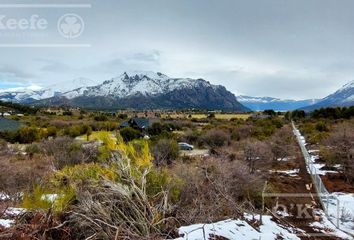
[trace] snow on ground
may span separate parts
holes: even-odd
[[[336,193],[331,193],[328,197],[328,214],[333,223],[337,224],[337,220],[339,215],[339,227],[343,230],[354,235],[354,194],[335,192]],[[324,201],[327,206],[327,199],[325,196]],[[337,204],[339,203],[339,209],[337,205]]]
[[[354,233],[354,193],[347,193],[335,192],[328,195],[322,195],[321,198],[324,204],[324,206],[328,211],[328,219],[323,210],[320,214],[323,219],[321,223],[313,223],[312,226],[318,227],[323,232],[326,228],[330,228],[334,233],[340,235],[344,233],[347,237],[343,239],[353,239]],[[315,162],[320,158],[319,154],[319,150],[307,150],[311,157],[309,166],[307,166],[311,168],[313,175],[325,175],[328,173],[338,173],[338,171],[334,171],[322,170],[325,164],[319,164]],[[301,135],[300,139],[302,143],[307,144],[305,138]],[[340,169],[342,165],[335,165],[335,169]],[[338,225],[339,229],[338,230],[334,224]],[[349,237],[346,233],[353,235]],[[301,134],[299,130],[296,131]],[[310,175],[312,173],[309,171]],[[340,231],[343,230],[344,232]]]
[[[0,192],[0,201],[5,201],[10,200],[10,196],[2,192]]]
[[[11,225],[15,222],[14,220],[4,219],[0,219],[0,227],[8,228],[12,226]]]
[[[345,239],[345,240],[349,239],[353,239],[353,237],[346,233],[336,228],[333,224],[327,217],[324,211],[320,209],[316,209],[315,211],[314,209],[315,214],[321,217],[321,221],[319,222],[317,222],[317,221],[310,224],[310,226],[317,230],[319,234],[321,233],[325,235],[330,235],[338,237],[341,239]]]
[[[296,159],[296,157],[294,156],[289,156],[291,157],[278,158],[277,161],[282,161],[287,162],[287,161]]]
[[[273,216],[265,215],[263,217],[263,222],[258,231],[254,228],[244,220],[231,220],[231,219],[209,224],[197,224],[183,227],[179,228],[179,233],[181,237],[175,240],[200,240],[209,239],[212,235],[226,238],[230,240],[258,240],[263,239],[268,240],[275,239],[296,240],[300,240],[300,238],[296,236],[296,232],[303,232],[303,231],[289,227],[282,226],[271,220]],[[250,220],[253,219],[249,216],[245,216]],[[259,219],[259,216],[255,217]]]
[[[316,161],[320,159],[320,154],[319,156],[320,151],[317,149],[309,149],[311,150],[307,150],[311,158],[310,159],[311,165],[310,163],[311,168],[316,174],[321,175],[325,175],[328,173],[338,173],[338,171],[330,170],[322,170],[323,167],[325,167],[325,164],[316,163]],[[300,134],[302,133],[298,130],[296,130],[301,136],[300,135],[300,140],[305,146],[307,145],[305,137]],[[340,169],[340,165],[335,165],[334,167],[338,169],[339,167]],[[308,171],[311,175],[311,173],[308,168]]]
[[[58,198],[58,194],[45,194],[43,195],[42,195],[41,199],[46,201],[53,202]]]
[[[0,219],[0,227],[7,228],[11,227],[11,225],[15,223],[15,220],[12,219],[19,215],[25,212],[25,209],[21,208],[15,208],[9,207],[11,208],[7,208],[3,214],[3,216],[2,217],[6,218],[4,219]]]
[[[23,208],[18,208],[10,207],[8,208],[7,208],[4,214],[5,216],[9,216],[14,217],[19,215],[25,212],[26,210]]]
[[[291,170],[269,170],[269,172],[273,173],[277,173],[286,175],[294,177],[299,175],[298,174],[300,170],[301,169],[293,169]]]
[[[326,164],[322,164],[316,163],[311,165],[313,166],[313,168],[317,169],[315,170],[318,175],[326,175],[328,173],[338,173],[338,171],[330,170],[322,170],[322,168],[326,166]],[[337,169],[341,167],[337,165],[333,167],[335,167]]]

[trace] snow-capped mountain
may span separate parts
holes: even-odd
[[[245,111],[249,110],[237,101],[235,96],[224,87],[219,85],[214,85],[202,79],[178,78],[171,78],[164,74],[157,72],[125,72],[119,76],[105,81],[101,84],[94,86],[84,86],[56,94],[52,97],[43,99],[36,104],[49,105],[61,105],[65,104],[75,106],[94,108],[104,108],[108,109],[121,108],[134,108],[138,109],[155,108],[162,108],[177,109],[188,108],[211,109],[234,111]]]
[[[78,78],[73,80],[61,82],[47,86],[43,87],[37,85],[26,87],[22,87],[10,89],[0,90],[0,100],[5,101],[9,101],[23,103],[29,103],[34,101],[39,100],[50,98],[55,96],[59,96],[66,92],[70,91],[74,89],[92,86],[96,84],[93,80],[85,78]]]
[[[316,99],[300,100],[282,99],[270,97],[255,97],[240,95],[241,96],[237,96],[238,101],[244,105],[245,106],[255,111],[261,111],[269,109],[272,109],[276,111],[286,111],[293,110],[311,105],[316,103],[320,100]]]
[[[125,72],[119,76],[105,81],[101,84],[96,86],[77,88],[62,95],[70,99],[81,95],[88,96],[112,96],[121,98],[130,97],[136,95],[153,96],[173,91],[174,90],[186,88],[193,88],[199,84],[207,86],[205,87],[217,88],[218,86],[213,85],[206,81],[201,79],[196,80],[188,78],[171,78],[159,72],[141,72],[135,71],[133,72]]]
[[[339,106],[340,107],[349,106],[353,106],[354,104],[354,80],[350,82],[341,87],[341,88],[334,93],[329,95],[326,97],[322,99],[317,103],[308,107],[302,109],[308,110],[311,110],[320,108],[325,107],[335,107]]]

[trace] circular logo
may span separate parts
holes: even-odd
[[[63,37],[71,39],[79,37],[83,32],[84,30],[84,22],[82,18],[78,15],[77,14],[70,13],[68,14],[62,15],[58,21],[57,27],[59,32]]]

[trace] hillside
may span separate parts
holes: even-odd
[[[224,87],[220,85],[213,85],[207,81],[202,79],[178,78],[171,78],[161,73],[145,72],[124,72],[123,74],[115,78],[105,81],[101,84],[89,87],[86,86],[62,93],[47,99],[43,99],[39,101],[35,101],[35,105],[66,105],[98,109],[114,109],[123,108],[146,109],[201,109],[231,111],[237,111],[242,112],[250,110],[238,102],[235,96]]]
[[[332,94],[329,95],[321,100],[317,103],[307,107],[301,108],[308,111],[309,111],[320,108],[329,107],[344,107],[353,106],[354,104],[354,80],[346,84],[338,90]]]
[[[244,105],[245,106],[255,111],[261,111],[269,109],[272,109],[276,111],[286,111],[293,110],[311,105],[319,101],[318,99],[295,100],[287,99],[282,99],[270,97],[255,97],[240,95],[241,96],[237,96],[238,101]]]

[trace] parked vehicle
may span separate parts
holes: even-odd
[[[178,143],[180,150],[193,150],[194,148],[194,146],[184,142],[179,142],[181,143]]]

